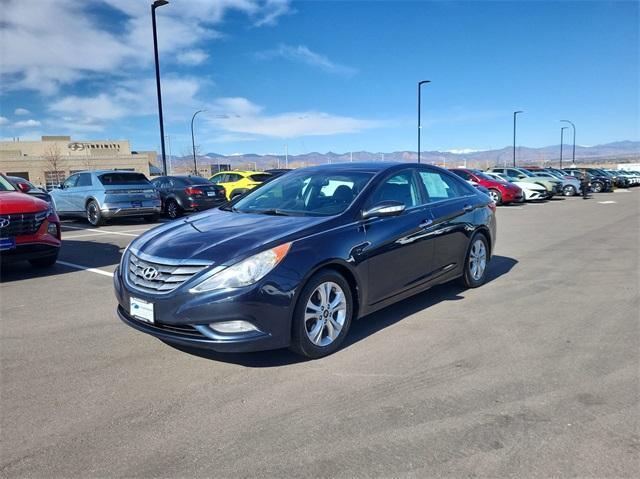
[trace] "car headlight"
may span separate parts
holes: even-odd
[[[53,212],[51,205],[48,205],[48,206],[47,210],[39,212],[35,214],[35,218],[36,222],[41,222],[43,221],[50,216]]]
[[[287,243],[271,249],[261,252],[235,264],[220,270],[212,275],[190,290],[195,293],[222,289],[237,288],[250,285],[255,283],[261,279],[276,267],[286,255],[290,249],[291,243]]]

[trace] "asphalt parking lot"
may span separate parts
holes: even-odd
[[[0,349],[1,361],[1,476],[6,477],[441,477],[502,476],[525,477],[633,477],[640,468],[639,370],[640,360],[640,295],[639,291],[640,189],[595,195],[588,202],[576,197],[498,209],[498,239],[487,285],[466,291],[454,284],[443,285],[356,322],[343,350],[318,361],[303,361],[288,351],[227,355],[179,350],[123,325],[116,316],[111,275],[125,246],[150,225],[132,219],[94,230],[81,222],[65,222],[60,263],[45,273],[20,263],[2,272]]]

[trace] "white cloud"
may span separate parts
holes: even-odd
[[[338,64],[332,61],[327,57],[321,54],[312,51],[307,46],[301,45],[295,46],[280,44],[278,48],[256,53],[256,57],[263,60],[268,60],[276,58],[283,58],[288,60],[305,64],[322,70],[331,73],[352,76],[358,71],[351,67]]]
[[[185,65],[192,66],[198,65],[204,62],[208,57],[208,53],[198,49],[190,50],[178,53],[176,58],[178,62]]]
[[[3,43],[12,47],[3,49],[0,65],[0,78],[6,90],[31,89],[47,94],[56,93],[61,85],[71,84],[96,74],[110,75],[115,73],[126,76],[153,63],[149,2],[126,0],[104,0],[110,7],[119,10],[125,17],[120,23],[121,31],[114,31],[111,25],[102,24],[104,20],[96,16],[92,3],[85,0],[3,0],[0,34]],[[220,23],[230,10],[242,12],[249,17],[254,24],[271,25],[290,10],[289,1],[263,0],[176,0],[157,10],[159,46],[163,62],[179,61],[180,53],[185,61],[204,61],[203,55],[198,53],[197,46],[204,41],[222,36],[213,26]]]
[[[41,122],[37,120],[36,120],[31,119],[23,121],[19,121],[13,124],[12,127],[15,128],[30,128],[37,127],[41,125]]]
[[[256,105],[244,98],[220,98],[209,108],[208,121],[216,129],[235,134],[243,134],[274,138],[291,138],[307,136],[322,136],[357,132],[381,126],[380,122],[376,121],[336,115],[317,111],[291,112],[269,115],[263,113],[263,107]]]
[[[14,114],[20,116],[22,116],[30,114],[30,111],[24,108],[17,108],[14,110]]]
[[[7,125],[9,124],[9,120],[5,117],[4,116],[0,116],[0,126]]]

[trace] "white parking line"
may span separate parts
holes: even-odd
[[[614,204],[618,202],[611,200],[607,200],[609,201],[599,201],[598,204]]]
[[[83,234],[79,234],[68,236],[64,235],[62,239],[66,239],[81,238],[87,236],[92,236],[113,234],[120,235],[137,237],[140,234],[129,234],[136,232],[144,232],[149,230],[145,228],[143,229],[138,229],[126,230],[117,232],[105,230],[87,229],[82,229],[85,231],[91,231],[91,233]]]
[[[98,274],[110,277],[113,277],[113,273],[104,271],[99,269],[86,267],[81,265],[76,264],[58,260],[57,263],[62,265],[81,270],[87,271]]]
[[[75,237],[79,237],[92,235],[105,234],[110,234],[128,236],[136,237],[140,235],[136,234],[132,234],[132,232],[143,232],[148,230],[146,229],[137,229],[133,230],[115,231],[104,230],[85,228],[76,228],[84,231],[95,232],[90,234],[84,235],[75,235]],[[71,238],[70,236],[66,238]]]

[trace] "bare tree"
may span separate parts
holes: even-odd
[[[47,187],[51,187],[60,184],[65,178],[64,170],[62,170],[62,158],[58,144],[54,143],[45,150],[44,158],[47,169],[45,173],[45,182]]]

